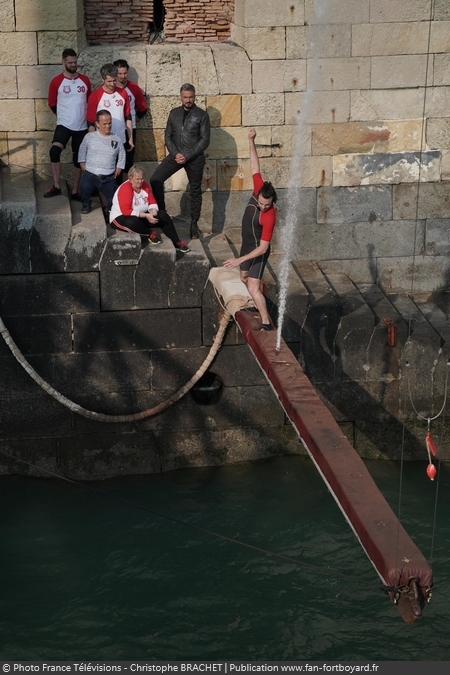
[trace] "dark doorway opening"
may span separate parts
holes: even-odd
[[[153,0],[153,20],[149,24],[149,40],[150,44],[157,42],[161,42],[165,40],[164,31],[164,21],[166,13],[163,0]]]

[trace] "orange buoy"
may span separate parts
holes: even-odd
[[[433,463],[429,463],[427,467],[427,476],[431,479],[429,480],[434,480],[434,479],[436,475],[436,468]]]

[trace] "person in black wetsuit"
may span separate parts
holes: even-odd
[[[253,192],[245,210],[242,221],[242,241],[240,257],[227,259],[224,263],[224,267],[230,269],[240,266],[241,280],[245,283],[259,313],[261,318],[261,330],[269,331],[273,328],[269,318],[266,302],[260,287],[260,283],[267,260],[270,254],[270,244],[276,220],[276,211],[274,205],[277,199],[276,191],[271,183],[263,180],[260,171],[260,165],[255,143],[256,131],[252,129],[248,133],[250,156],[250,162],[253,178]]]

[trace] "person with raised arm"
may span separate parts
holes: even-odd
[[[248,135],[249,143],[250,163],[253,179],[253,191],[244,213],[242,221],[242,243],[239,257],[226,260],[223,265],[229,270],[239,266],[241,279],[246,285],[261,319],[261,326],[260,330],[269,331],[273,329],[268,312],[265,298],[260,288],[260,284],[266,264],[270,254],[270,244],[276,220],[276,211],[274,205],[277,200],[276,191],[271,183],[263,180],[260,171],[260,165],[255,143],[256,133],[255,129],[251,129]]]

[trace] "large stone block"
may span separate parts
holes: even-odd
[[[165,471],[196,466],[220,466],[224,464],[261,459],[276,455],[293,454],[305,454],[292,427],[267,426],[262,429],[258,424],[256,428],[243,428],[239,427],[221,430],[215,428],[214,419],[206,417],[206,421],[212,427],[197,431],[189,437],[177,431],[170,430],[158,435],[159,441],[163,447],[161,469]]]
[[[102,425],[97,422],[92,422],[92,429],[84,434],[64,439],[64,448],[58,455],[58,472],[73,480],[102,480],[116,476],[159,473],[161,469],[161,459],[158,444],[153,433],[131,433],[130,425],[119,430],[120,425]],[[110,427],[115,427],[113,433]]]
[[[308,60],[307,75],[308,87],[314,91],[321,90],[334,90],[365,89],[370,88],[371,74],[371,64],[369,58],[360,58],[353,57],[349,58],[320,58],[318,59],[312,58]]]
[[[201,307],[202,301],[202,297],[207,280],[210,267],[209,261],[199,242],[190,242],[191,252],[187,255],[180,255],[175,265],[169,284],[168,303],[171,308],[192,307]]]
[[[305,322],[309,306],[309,293],[293,267],[288,262],[287,266],[286,279],[287,288],[284,317],[283,315],[282,337],[287,342],[300,342],[302,338],[302,328]],[[266,283],[265,294],[272,305],[271,314],[279,328],[280,324],[279,313],[280,300],[283,292],[281,280],[285,274],[286,254],[273,252],[270,257],[270,267],[276,283]],[[285,243],[287,248],[292,243],[288,239]],[[283,236],[288,237],[285,231]]]
[[[340,298],[342,305],[342,316],[336,333],[335,344],[336,352],[335,379],[362,381],[366,379],[367,352],[372,341],[375,324],[374,314],[361,295],[347,276],[343,274],[326,274],[331,286]]]
[[[320,268],[325,274],[332,273],[341,273],[346,274],[351,278],[354,283],[363,284],[370,284],[375,282],[377,277],[376,264],[373,258],[364,258],[342,259],[338,261],[320,261]]]
[[[286,156],[299,155],[303,157],[311,155],[311,125],[307,124],[290,124],[292,125],[272,126],[272,156]],[[322,153],[325,154],[332,154],[330,153]]]
[[[8,143],[11,162],[26,166],[45,165],[47,168],[49,161],[49,150],[51,146],[53,137],[53,131],[39,131],[35,132],[31,131],[15,131],[8,134]],[[62,164],[66,164],[72,161],[72,155],[70,143],[61,155],[61,160]],[[30,100],[31,104],[35,103]]]
[[[393,186],[393,215],[394,219],[409,219],[446,218],[450,218],[450,197],[449,184],[443,182],[439,183],[428,183],[417,185],[399,185]]]
[[[234,11],[234,23],[240,26],[247,27],[261,27],[302,25],[304,22],[304,3],[300,0],[294,0],[288,3],[266,3],[262,12],[261,9],[261,0],[236,0]]]
[[[242,95],[242,121],[244,126],[271,125],[282,125],[285,118],[285,101],[283,93]]]
[[[131,81],[139,85],[144,92],[146,91],[146,81],[147,55],[146,45],[137,43],[133,43],[130,45],[113,45],[113,62],[119,59],[123,59],[127,61],[129,65],[128,78]]]
[[[52,360],[52,383],[55,388],[63,392],[69,397],[79,396],[81,391],[88,391],[95,396],[100,396],[106,392],[111,393],[118,392],[145,391],[150,388],[151,380],[151,356],[149,350],[142,351],[114,352],[91,354],[55,354]]]
[[[441,176],[442,180],[446,181],[450,181],[450,150],[444,150],[442,153],[441,172]]]
[[[276,158],[265,158],[261,159],[261,168],[264,176],[272,182],[278,189],[291,187],[296,188],[300,188],[317,187],[332,184],[332,158],[323,156],[321,157],[313,157],[302,157],[294,164],[293,160],[284,157]]]
[[[114,235],[108,238],[105,243],[99,266],[100,272],[101,305],[103,311],[130,309],[134,308],[136,303],[135,277],[141,254],[141,237],[136,233],[130,233],[117,231]]]
[[[113,51],[113,46],[109,44],[107,45],[92,45],[87,49],[83,49],[78,56],[78,65],[80,71],[90,78],[93,90],[101,85],[100,69],[105,63],[110,63],[114,60]]]
[[[431,24],[430,47],[430,52],[436,54],[440,52],[450,52],[450,21],[438,21],[436,18],[436,14],[437,10],[435,8],[435,19]],[[449,6],[447,18],[450,19],[450,8]]]
[[[37,32],[38,56],[38,61],[40,65],[49,64],[53,64],[60,63],[62,59],[62,53],[65,48],[71,48],[78,52],[78,34],[76,30],[54,31],[44,31]]]
[[[150,245],[143,249],[139,264],[135,269],[134,279],[135,291],[135,302],[132,309],[156,309],[169,307],[169,287],[175,273],[176,257],[176,252],[171,241],[163,236],[163,243],[154,249]]]
[[[138,310],[126,312],[106,312],[94,314],[75,314],[73,318],[74,340],[74,352],[131,351],[146,349],[179,348],[197,347],[201,345],[201,311],[198,307],[189,309],[170,309]]]
[[[52,110],[48,107],[47,99],[35,99],[35,107],[36,123],[37,131],[53,131],[56,125],[56,117]]]
[[[401,256],[413,255],[414,251],[418,256],[424,252],[423,246],[425,227],[425,221],[391,221],[385,221],[350,223],[344,223],[329,225],[317,224],[311,225],[307,228],[300,226],[295,245],[295,249],[302,260],[330,260],[371,259],[373,265],[373,260],[378,257]]]
[[[251,62],[248,55],[244,49],[236,45],[223,44],[212,44],[211,47],[214,57],[215,67],[216,67],[220,94],[243,94],[252,92],[251,69]]]
[[[16,66],[23,65],[37,65],[37,53],[36,34],[33,32],[2,32],[2,39],[0,49],[0,66],[10,65],[11,64]]]
[[[253,83],[253,92],[258,93],[263,92],[267,93],[271,92],[302,91],[306,89],[306,60],[262,60],[260,61],[254,61],[252,65]]]
[[[209,46],[193,45],[185,45],[181,51],[181,74],[182,82],[189,82],[194,85],[198,94],[203,94],[216,95],[220,92],[213,54]]]
[[[135,162],[162,161],[166,155],[164,136],[164,129],[140,129],[137,132]]]
[[[151,128],[165,130],[168,116],[171,110],[181,104],[180,103],[179,96],[160,96],[156,97],[151,97],[150,109],[149,113],[151,120]]]
[[[29,261],[29,251],[30,239],[36,212],[36,207],[32,172],[24,169],[4,169],[0,172],[2,197],[0,209],[0,228],[3,245],[0,249],[0,269],[4,274],[25,273],[30,272]]]
[[[2,98],[5,99],[6,98],[17,99],[18,94],[17,87],[17,81],[16,70],[15,66],[3,66],[0,71],[0,85],[2,93]]]
[[[152,97],[171,96],[179,96],[180,87],[182,83],[181,58],[180,50],[179,46],[174,44],[161,43],[152,45],[147,49],[146,84],[145,89],[148,95]]]
[[[232,127],[228,128],[213,128],[211,131],[211,142],[205,153],[208,158],[223,160],[249,157],[248,128],[240,127]],[[257,128],[256,143],[262,146],[258,151],[260,156],[270,155],[271,135],[271,130],[269,126],[261,126]]]
[[[372,0],[370,7],[370,20],[373,24],[378,22],[385,23],[408,21],[426,21],[430,19],[430,9],[432,0],[399,0],[393,4],[390,0]]]
[[[69,200],[63,196],[54,201],[44,198],[44,194],[48,188],[49,177],[42,178],[35,176],[36,204],[36,216],[30,243],[30,261],[31,271],[36,273],[64,271],[66,267],[66,251],[72,232],[72,217]]]
[[[433,79],[434,86],[446,86],[450,85],[450,77],[449,73],[450,65],[450,54],[436,54],[434,57],[434,81]],[[449,27],[450,29],[450,22]]]
[[[403,293],[405,288],[409,288],[413,286],[416,293],[426,292],[427,293],[440,290],[449,290],[449,268],[447,256],[415,256],[417,257],[387,258],[378,258],[377,263],[378,281],[381,287],[388,293],[396,292]]]
[[[373,89],[388,89],[393,88],[397,89],[409,87],[416,87],[423,86],[428,82],[433,82],[433,72],[432,61],[428,62],[427,54],[419,54],[421,55],[387,56],[372,57],[371,78],[371,85]],[[429,65],[428,76],[427,73],[427,64]],[[355,89],[358,87],[351,87]]]
[[[441,169],[440,164],[442,154],[438,151],[432,151],[422,152],[415,152],[388,153],[378,154],[361,154],[339,155],[333,157],[333,186],[372,185],[391,183],[410,183],[419,181],[426,182],[440,180]]]
[[[351,26],[348,24],[320,24],[311,26],[286,27],[286,59],[311,58],[347,58],[352,56],[351,49]]]
[[[356,57],[361,56],[381,56],[415,54],[423,54],[427,52],[429,28],[427,22],[407,22],[405,23],[375,23],[356,25],[352,25],[352,55]]]
[[[241,95],[219,95],[217,96],[207,96],[206,102],[208,115],[209,115],[212,127],[232,127],[241,125]]]
[[[319,189],[317,195],[318,207],[317,222],[327,224],[335,223],[368,222],[373,223],[378,220],[390,220],[392,216],[392,190],[391,186],[381,187],[369,187],[345,188],[324,187]]]
[[[32,4],[27,0],[15,0],[16,31],[59,31],[76,30],[82,27],[84,18],[83,0],[73,0],[73,2],[68,3],[63,0],[35,0]]]
[[[305,0],[305,21],[308,25],[315,24],[352,24],[367,23],[370,19],[370,0],[347,0],[344,3],[339,0],[328,0],[325,2],[318,2],[315,0]]]
[[[87,222],[84,218],[77,222],[73,222],[69,241],[65,255],[65,271],[69,272],[98,271],[99,264],[104,246],[106,235],[106,228],[101,217],[94,222]]]
[[[14,4],[14,0],[2,0],[0,3],[0,32],[7,32],[15,30],[15,19]]]
[[[350,92],[346,91],[334,92],[330,91],[315,92],[285,93],[285,106],[286,110],[285,119],[285,124],[296,124],[299,120],[303,123],[311,124],[316,123],[329,123],[348,122],[350,113]]]
[[[61,72],[61,65],[47,65],[43,66],[17,66],[18,90],[20,99],[39,98],[47,98],[48,90],[51,79]]]
[[[202,365],[209,352],[208,347],[197,347],[199,348],[160,350],[153,350],[151,353],[151,370],[150,385],[146,388],[158,393],[163,392],[172,394],[177,391],[189,381]],[[214,372],[217,372],[215,366],[214,364]],[[225,386],[231,386],[227,382]]]
[[[444,219],[431,219],[426,220],[425,242],[426,240],[426,253],[429,255],[439,255],[450,256],[450,240],[448,234],[450,230],[450,218]]]
[[[34,102],[32,99],[20,100],[7,99],[2,101],[2,112],[0,124],[0,131],[17,132],[22,132],[35,131],[36,125],[34,107]],[[15,149],[10,145],[9,149],[10,153]],[[16,163],[22,163],[16,157],[15,160]],[[10,133],[7,138],[12,138]]]
[[[373,124],[356,123],[352,122],[344,124],[313,124],[312,129],[312,154],[337,155],[351,153],[373,153],[411,151],[418,150],[425,146],[421,142],[421,133],[423,129],[423,123],[421,119],[404,121],[386,121]]]
[[[244,47],[251,61],[266,59],[282,59],[286,58],[286,37],[285,28],[276,26],[252,28],[242,28],[231,24],[231,36],[232,40],[241,46]]]
[[[3,316],[42,315],[80,313],[84,315],[100,311],[99,275],[95,272],[90,273],[73,273],[14,276],[2,275],[2,283],[0,287],[0,304],[2,308]]]
[[[448,19],[450,20],[450,7],[447,0],[435,0],[434,5],[434,21],[440,21]]]
[[[14,341],[19,349],[24,355],[33,354],[71,353],[72,349],[71,320],[70,314],[64,315],[55,315],[45,316],[12,316],[7,318],[7,327]]]
[[[28,442],[28,448],[34,443],[34,439],[43,437],[47,440],[53,437],[65,436],[71,433],[71,412],[54,399],[43,392],[37,384],[34,383],[34,395],[31,393],[24,397],[15,401],[13,406],[9,405],[4,407],[1,418],[0,434],[7,438],[24,438],[33,439],[33,443]],[[26,461],[30,461],[30,453],[28,452]]]
[[[240,190],[253,190],[253,185],[249,160],[245,159],[246,160],[226,160],[218,161],[218,165],[217,169],[218,173],[218,182],[217,187],[219,191]]]
[[[436,117],[434,118],[442,117],[444,112],[449,110],[450,106],[450,86],[442,86],[438,87],[434,87],[427,91],[425,111],[425,118]],[[422,97],[424,101],[424,93]]]
[[[423,114],[424,94],[423,89],[417,89],[357,91],[351,91],[351,121],[357,121],[421,119]]]

